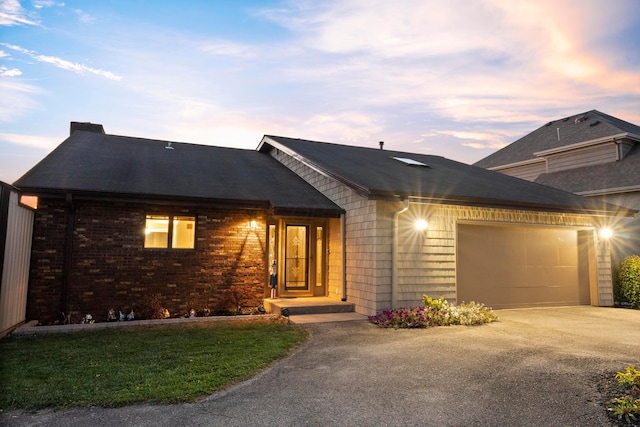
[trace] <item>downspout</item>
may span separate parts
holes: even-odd
[[[346,214],[341,214],[341,228],[342,250],[342,301],[347,301],[347,281],[346,277],[347,271],[346,258]]]
[[[399,216],[409,209],[409,199],[407,198],[403,200],[404,205],[402,209],[394,213],[393,220],[392,250],[391,259],[392,268],[391,287],[391,308],[393,309],[397,308],[398,298],[398,273],[397,269],[398,251],[398,228]]]
[[[73,253],[73,241],[75,221],[75,208],[73,202],[73,197],[71,193],[67,193],[66,196],[67,219],[66,232],[64,246],[64,253],[62,279],[61,302],[61,310],[67,317],[69,314],[70,307],[68,301],[71,278],[72,261]]]

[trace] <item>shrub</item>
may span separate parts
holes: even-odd
[[[166,310],[161,303],[157,295],[148,295],[143,298],[141,302],[137,305],[135,313],[136,317],[143,319],[162,319],[166,317],[165,314]]]
[[[234,285],[224,291],[223,292],[218,307],[219,311],[234,314],[246,314],[255,312],[262,302],[257,289],[244,285]]]
[[[423,299],[424,306],[418,307],[401,308],[392,310],[385,310],[373,316],[369,316],[369,321],[381,327],[390,328],[424,328],[436,326],[463,325],[473,325],[492,322],[498,319],[493,311],[482,304],[473,302],[461,304],[457,306],[449,303],[442,297],[438,299],[434,299],[424,294]]]
[[[640,256],[636,255],[632,255],[623,259],[620,264],[618,272],[618,281],[621,295],[633,308],[640,309]]]

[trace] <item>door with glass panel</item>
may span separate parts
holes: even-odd
[[[305,223],[288,223],[284,225],[283,250],[284,264],[282,268],[283,278],[281,282],[281,295],[286,296],[324,296],[326,291],[325,280],[325,224]]]

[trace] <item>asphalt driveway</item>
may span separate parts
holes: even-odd
[[[363,321],[307,325],[313,334],[311,341],[297,352],[251,380],[195,403],[169,406],[143,405],[115,409],[92,408],[58,412],[44,411],[34,414],[10,413],[0,416],[1,425],[84,426],[249,426],[598,426],[609,425],[595,381],[602,373],[619,371],[629,364],[640,367],[640,311],[606,308],[572,307],[497,311],[500,321],[493,324],[473,327],[444,327],[421,330],[383,330]]]

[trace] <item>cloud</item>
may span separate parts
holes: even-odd
[[[62,2],[58,2],[53,0],[33,0],[32,2],[34,7],[37,9],[41,9],[45,7],[64,7],[66,3]]]
[[[104,77],[111,80],[120,80],[123,78],[111,72],[93,68],[86,65],[72,62],[57,57],[42,55],[37,55],[32,57],[38,61],[52,64],[59,68],[76,72],[76,73],[81,74],[88,72]]]
[[[66,60],[58,57],[39,54],[35,51],[23,48],[19,46],[5,43],[0,43],[0,45],[24,54],[40,62],[51,64],[59,68],[75,72],[79,74],[90,73],[104,77],[111,80],[121,80],[122,77],[111,72],[90,67],[86,65]]]
[[[43,93],[43,90],[35,86],[20,82],[19,79],[12,79],[0,78],[0,92],[2,95],[0,98],[0,122],[4,122],[8,123],[38,107],[38,103],[33,100],[33,96],[37,94]]]
[[[210,42],[200,46],[200,50],[205,53],[218,56],[226,56],[244,58],[254,58],[257,52],[254,47],[229,41],[221,40]]]
[[[95,22],[96,18],[87,13],[80,9],[74,9],[73,12],[77,15],[81,22],[88,24],[91,24]]]
[[[621,29],[632,25],[638,7],[635,2],[623,1],[605,5],[602,1],[508,2],[497,0],[468,1],[452,0],[446,2],[410,0],[398,4],[382,0],[343,0],[330,2],[290,2],[286,8],[263,10],[262,16],[290,30],[299,44],[298,49],[288,51],[296,60],[282,61],[281,74],[291,81],[324,88],[327,95],[356,110],[363,105],[423,111],[460,122],[478,121],[520,124],[545,122],[550,111],[574,102],[599,104],[600,100],[640,93],[640,70],[636,67],[617,67],[612,59],[624,57],[624,49],[608,39],[618,36]]]
[[[7,133],[0,133],[0,141],[4,141],[12,144],[50,150],[56,147],[60,142],[58,138],[52,137],[46,137],[40,136],[19,134]]]
[[[30,25],[35,26],[41,26],[41,24],[38,17],[29,13],[23,8],[18,0],[0,0],[0,26]]]
[[[16,77],[21,75],[23,73],[18,69],[17,68],[9,69],[4,66],[0,66],[0,77]]]

